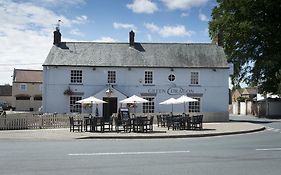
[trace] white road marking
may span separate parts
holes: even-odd
[[[272,128],[268,127],[267,130],[270,131],[274,129],[275,128]]]
[[[281,148],[265,148],[263,149],[255,149],[258,151],[281,151]]]
[[[67,155],[72,156],[95,156],[112,155],[134,155],[151,154],[174,154],[183,153],[187,153],[191,152],[187,150],[185,151],[166,151],[150,152],[109,152],[93,153],[70,153]]]
[[[273,131],[275,132],[279,132],[281,130],[279,129],[274,129]]]

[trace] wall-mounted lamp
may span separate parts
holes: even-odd
[[[128,67],[129,72],[131,69],[131,67]]]
[[[171,71],[174,71],[174,68],[170,68]]]
[[[108,97],[110,97],[112,94],[113,92],[109,87],[105,92]]]
[[[92,70],[96,70],[96,67],[93,67]]]
[[[211,69],[215,72],[216,72],[216,69]]]

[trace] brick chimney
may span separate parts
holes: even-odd
[[[56,30],[52,33],[54,33],[54,39],[53,44],[57,46],[61,43],[61,34],[58,26],[57,28],[56,26]]]
[[[215,40],[216,45],[223,47],[223,32],[222,34],[221,30],[219,30],[216,35]]]
[[[129,45],[130,47],[134,47],[134,42],[135,44],[134,40],[135,34],[132,30],[129,32]]]

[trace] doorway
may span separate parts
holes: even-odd
[[[108,120],[109,122],[110,117],[113,113],[117,113],[117,97],[102,97],[104,98],[102,99],[108,103],[104,103],[103,106],[103,116],[107,122]]]

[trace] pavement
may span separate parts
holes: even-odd
[[[136,133],[132,132],[128,133],[120,132],[83,132],[70,132],[69,128],[49,129],[18,130],[6,130],[0,131],[0,140],[62,140],[85,139],[142,139],[165,138],[184,138],[203,137],[220,136],[224,135],[241,134],[261,131],[265,129],[263,125],[245,121],[229,121],[231,122],[208,123],[203,123],[203,130],[169,130],[165,127],[159,127],[156,125],[154,125],[154,131],[149,133]]]

